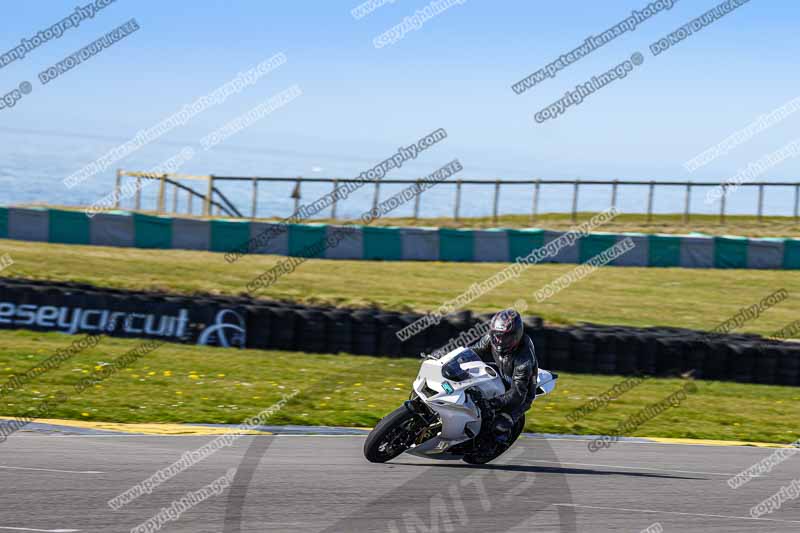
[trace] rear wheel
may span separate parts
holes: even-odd
[[[381,463],[388,461],[396,457],[411,447],[420,431],[424,429],[420,420],[406,406],[401,406],[381,420],[367,437],[364,447],[364,455],[370,462]]]

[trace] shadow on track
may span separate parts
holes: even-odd
[[[640,472],[600,471],[602,470],[526,465],[491,464],[477,465],[472,465],[456,463],[405,463],[394,461],[393,465],[430,467],[437,468],[451,468],[472,470],[474,469],[496,471],[537,473],[546,474],[585,475],[616,475],[632,477],[685,480],[708,480],[708,478],[694,477],[687,477],[672,475],[652,474]]]

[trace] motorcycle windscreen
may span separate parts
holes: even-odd
[[[480,357],[471,349],[465,349],[454,358],[447,362],[442,368],[442,375],[447,379],[457,382],[463,381],[470,378],[469,372],[461,368],[461,364],[469,362],[477,362],[481,361]]]

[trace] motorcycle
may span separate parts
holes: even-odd
[[[505,386],[496,369],[483,361],[472,349],[460,347],[437,359],[428,358],[422,362],[409,399],[400,407],[382,419],[369,434],[364,445],[364,455],[369,462],[381,463],[391,460],[405,452],[417,456],[443,460],[462,460],[470,464],[484,464],[500,456],[517,440],[525,425],[525,416],[520,416],[510,434],[498,439],[493,430],[493,413],[484,406],[484,401],[505,393]],[[558,374],[539,368],[536,398],[554,391]]]

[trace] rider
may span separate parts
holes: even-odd
[[[498,436],[507,436],[521,416],[529,409],[535,397],[538,377],[538,365],[532,340],[525,334],[521,316],[515,309],[507,309],[497,313],[490,321],[490,330],[485,336],[470,347],[484,362],[496,365],[506,386],[506,392],[500,396],[485,400],[485,404],[496,413],[495,430]]]

